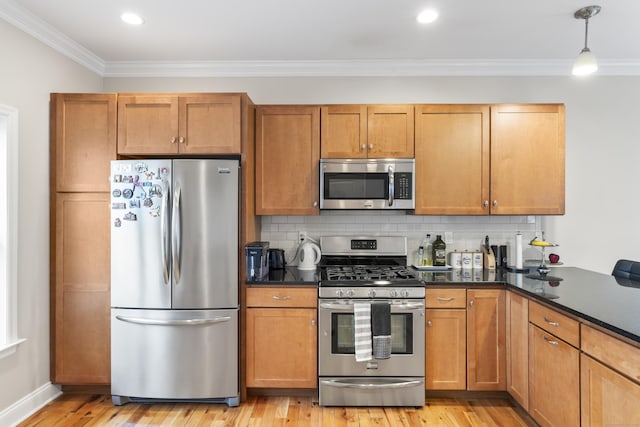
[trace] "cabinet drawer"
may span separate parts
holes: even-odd
[[[295,288],[283,287],[271,288],[247,288],[247,307],[317,307],[317,288],[310,287],[308,288]]]
[[[617,339],[614,337],[583,324],[581,327],[581,349],[586,353],[608,365],[614,369],[628,376],[638,382],[640,382],[640,349]]]
[[[549,308],[543,306],[530,300],[529,317],[529,321],[550,333],[576,347],[579,347],[580,341],[580,333],[578,321]]]
[[[458,289],[436,288],[431,289],[429,287],[426,291],[426,308],[466,308],[466,289]]]

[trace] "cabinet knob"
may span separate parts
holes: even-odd
[[[543,339],[548,343],[551,345],[557,346],[559,344],[558,341],[549,339],[545,336],[543,336]]]
[[[318,205],[318,201],[314,201],[313,203],[313,207],[317,207]]]
[[[361,144],[360,149],[361,152],[365,150],[366,148],[366,144]]]
[[[314,319],[311,320],[311,325],[314,326],[316,325],[316,320]]]
[[[369,144],[368,149],[371,150],[373,149],[373,144]]]
[[[548,324],[552,326],[557,327],[559,326],[559,323],[551,320],[549,319],[545,316],[544,319],[544,321],[548,323]]]
[[[185,142],[185,137],[180,137],[179,139],[179,143],[182,144]]]
[[[469,306],[472,307],[474,306],[474,300],[470,300],[469,302]]]
[[[176,142],[176,137],[175,136],[170,139],[171,144],[175,144]]]
[[[483,205],[485,208],[489,206],[489,201],[487,200],[485,200],[483,204]]]
[[[498,205],[498,201],[496,200],[494,200],[492,204],[493,207],[496,207]]]
[[[432,321],[430,320],[427,321],[427,326],[430,327],[432,326]]]

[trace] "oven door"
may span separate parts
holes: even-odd
[[[320,299],[319,304],[319,376],[411,376],[424,377],[425,365],[425,306],[424,299],[399,300],[368,300],[338,299],[332,300]],[[392,342],[391,357],[387,359],[374,359],[364,362],[357,362],[355,358],[353,301],[364,302],[388,302],[391,306],[391,338]]]

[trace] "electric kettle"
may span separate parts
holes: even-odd
[[[315,270],[317,265],[320,261],[321,255],[320,247],[315,243],[308,241],[301,244],[299,251],[299,260],[297,268],[300,270]]]

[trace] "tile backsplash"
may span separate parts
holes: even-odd
[[[479,250],[485,236],[489,236],[491,244],[507,245],[509,257],[513,260],[513,249],[515,245],[515,233],[520,232],[523,236],[524,248],[524,258],[536,258],[540,252],[536,249],[527,247],[526,243],[535,236],[541,236],[540,217],[536,216],[428,216],[407,214],[403,211],[386,212],[382,211],[322,211],[319,216],[263,216],[261,240],[270,241],[270,247],[284,249],[287,263],[291,265],[297,264],[294,258],[298,245],[298,231],[306,231],[309,237],[319,241],[320,237],[326,235],[357,235],[376,236],[385,235],[406,236],[408,241],[408,262],[412,263],[423,238],[427,232],[435,239],[436,234],[441,234],[444,240],[446,233],[451,233],[452,240],[447,245],[447,251]]]

